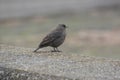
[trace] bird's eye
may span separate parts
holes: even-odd
[[[62,26],[65,28],[67,27],[63,24]]]

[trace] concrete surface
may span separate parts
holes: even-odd
[[[72,80],[68,78],[55,76],[51,75],[43,74],[33,73],[25,71],[14,69],[8,68],[0,67],[0,80]]]
[[[49,51],[44,51],[42,50],[37,53],[33,53],[34,48],[28,48],[18,47],[6,45],[1,44],[0,46],[0,76],[4,74],[1,73],[6,72],[6,70],[11,70],[13,73],[15,70],[15,73],[19,74],[24,73],[24,72],[29,76],[31,76],[35,77],[34,73],[38,75],[35,75],[41,77],[41,75],[48,75],[43,79],[41,79],[41,80],[120,80],[120,62],[119,60],[115,60],[102,58],[98,58],[86,56],[81,56],[78,54],[69,54],[69,51],[68,54],[63,52],[64,53],[52,53]],[[27,78],[27,80],[40,80],[40,79],[34,79]],[[8,79],[4,79],[4,78],[1,80],[10,80]],[[19,80],[24,80],[22,79],[16,79]],[[28,75],[31,73],[33,75]],[[17,73],[16,69],[17,70],[19,71]],[[1,71],[2,69],[5,71]],[[54,76],[54,79],[53,78],[52,76]],[[49,78],[49,79],[47,78],[48,76]],[[20,73],[19,72],[20,69]]]

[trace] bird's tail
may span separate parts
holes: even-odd
[[[37,49],[32,52],[37,52],[37,50],[41,49],[38,47]]]
[[[37,50],[40,50],[38,49],[43,48],[43,46],[39,45],[37,49],[32,52],[37,52]]]

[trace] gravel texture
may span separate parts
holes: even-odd
[[[59,76],[55,76],[46,74],[42,74],[34,73],[29,72],[20,70],[8,68],[0,67],[0,80],[72,80],[72,79],[64,77]]]
[[[69,54],[62,52],[64,53],[52,53],[49,51],[44,51],[42,50],[37,53],[33,53],[34,48],[27,48],[11,46],[1,44],[0,47],[0,67],[9,68],[25,71],[33,73],[43,74],[56,76],[61,77],[68,77],[63,79],[64,78],[56,79],[57,80],[67,80],[71,79],[76,80],[120,80],[120,62],[119,60],[115,60],[103,58],[98,58],[86,56],[81,56],[78,54]],[[47,80],[46,78],[45,80]],[[52,80],[51,78],[50,80]]]

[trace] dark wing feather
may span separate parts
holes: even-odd
[[[53,31],[53,32],[47,35],[40,44],[40,48],[41,47],[49,46],[53,41],[57,39],[61,36],[61,32],[59,31]]]

